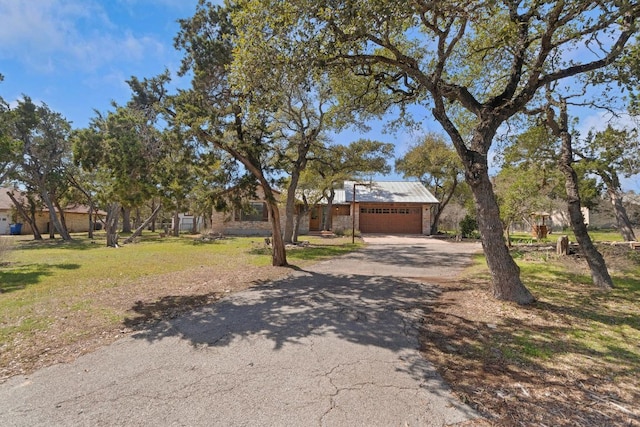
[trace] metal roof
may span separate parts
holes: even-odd
[[[334,199],[334,204],[349,203],[353,202],[353,197],[354,183],[357,184],[355,188],[356,198],[356,202],[391,203],[439,203],[438,201],[422,183],[409,181],[384,181],[364,182],[344,181],[344,189],[336,189],[336,195]]]

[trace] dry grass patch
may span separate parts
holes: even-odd
[[[578,257],[557,258],[548,254],[518,254],[524,280],[538,299],[534,305],[523,307],[494,300],[490,295],[488,278],[484,267],[474,266],[462,281],[441,283],[442,295],[427,317],[422,342],[425,356],[435,362],[440,372],[459,398],[484,414],[491,425],[508,426],[569,426],[640,425],[640,311],[640,263],[635,254],[626,249],[604,249],[607,260],[616,272],[615,279],[618,288],[606,294],[590,286],[585,262]]]

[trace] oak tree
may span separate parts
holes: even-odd
[[[489,152],[499,127],[536,99],[536,93],[549,84],[604,67],[619,57],[629,39],[636,31],[635,17],[640,13],[640,5],[634,1],[496,1],[477,1],[421,0],[413,1],[361,0],[330,2],[315,0],[295,0],[284,2],[272,0],[248,0],[238,2],[235,17],[242,38],[286,45],[295,44],[307,46],[302,59],[341,75],[347,75],[353,83],[343,98],[379,114],[381,107],[375,97],[383,93],[385,103],[426,104],[451,140],[465,168],[465,178],[474,195],[479,228],[496,298],[527,304],[535,300],[519,278],[519,269],[511,257],[503,239],[499,210],[489,175]],[[250,49],[261,44],[246,42],[243,62],[251,67],[252,58],[264,62],[259,52]],[[470,132],[463,132],[456,121],[462,111],[473,118]],[[299,60],[295,58],[271,58],[271,65]],[[590,50],[577,52],[587,42]]]

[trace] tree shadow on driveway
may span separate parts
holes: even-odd
[[[216,372],[215,378],[236,384],[226,389],[245,395],[248,385],[271,390],[269,398],[292,405],[328,405],[318,415],[321,424],[352,425],[350,421],[368,419],[370,425],[390,425],[390,420],[415,419],[414,425],[445,425],[476,417],[472,410],[455,400],[433,366],[420,352],[420,336],[425,316],[440,294],[439,288],[408,277],[429,277],[447,271],[450,276],[469,261],[467,256],[456,259],[443,255],[431,257],[437,268],[422,268],[416,263],[431,252],[424,248],[399,247],[395,248],[365,248],[354,253],[316,264],[307,270],[298,270],[286,279],[260,283],[250,289],[230,295],[217,301],[219,294],[168,297],[151,304],[137,303],[132,309],[139,317],[126,320],[137,331],[132,339],[147,341],[171,353],[172,367],[176,358],[193,358],[201,362],[182,361],[189,366],[204,366]],[[173,318],[161,315],[163,310],[184,302],[200,306]],[[179,342],[187,342],[194,350],[178,352]],[[148,329],[141,319],[155,321]]]
[[[353,273],[378,275],[400,277],[438,277],[447,276],[451,278],[471,263],[471,254],[477,253],[482,249],[477,245],[460,245],[452,244],[444,246],[428,246],[416,244],[409,245],[381,245],[369,246],[341,257],[340,260],[346,271]],[[326,272],[331,272],[336,261],[332,260],[321,264],[319,271]]]
[[[322,335],[330,333],[353,343],[383,347],[396,351],[406,348],[416,349],[416,338],[423,311],[438,295],[437,289],[414,281],[390,277],[351,275],[334,275],[300,271],[289,278],[266,284],[231,296],[216,303],[172,319],[161,320],[153,327],[135,334],[135,338],[155,341],[168,337],[177,336],[189,341],[195,346],[224,346],[234,340],[254,336],[261,336],[273,342],[274,349],[279,349],[287,343],[299,343],[302,338]],[[173,302],[165,298],[163,304],[151,306],[139,302],[131,309],[140,316],[124,321],[127,326],[140,329],[140,317],[157,318],[151,311],[155,308],[162,310]],[[193,302],[214,302],[216,295],[195,296]],[[184,303],[184,297],[176,297],[175,304]]]
[[[383,347],[394,351],[417,348],[417,336],[425,311],[438,297],[440,288],[410,278],[453,277],[470,262],[470,254],[475,248],[455,245],[374,245],[315,265],[307,271],[299,270],[286,279],[260,284],[256,287],[230,296],[210,305],[222,296],[218,294],[188,297],[180,296],[163,298],[160,302],[145,304],[139,302],[131,309],[139,315],[124,322],[127,326],[141,331],[133,337],[153,341],[169,337],[179,337],[197,346],[224,346],[236,339],[261,337],[272,342],[276,351],[288,343],[299,343],[301,339],[329,334],[356,344]],[[161,312],[169,306],[185,304],[199,308],[168,320]],[[155,326],[147,329],[141,320],[159,320]]]

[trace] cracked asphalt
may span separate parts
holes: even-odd
[[[468,262],[471,253],[481,250],[478,244],[451,243],[425,237],[365,236],[367,246],[357,252],[313,266],[286,279],[270,283],[231,296],[218,303],[161,323],[67,364],[51,366],[26,377],[15,377],[0,385],[0,426],[327,426],[447,426],[471,420],[479,416],[455,399],[429,362],[418,351],[418,334],[423,313],[437,296],[437,287],[428,284],[428,278],[451,279]]]

